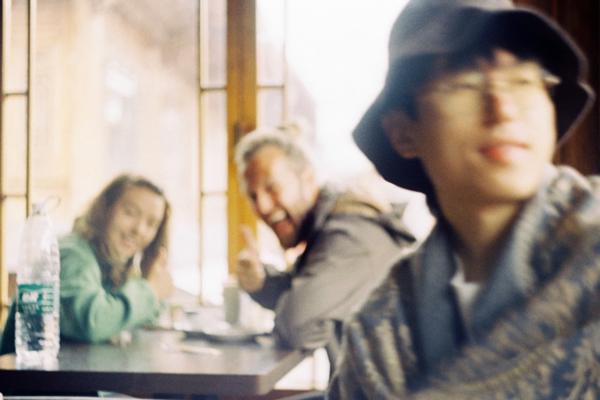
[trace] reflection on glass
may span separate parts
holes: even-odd
[[[8,13],[8,19],[9,23],[7,31],[7,36],[4,40],[8,45],[4,54],[10,62],[5,62],[4,91],[8,93],[13,92],[23,92],[27,90],[27,51],[28,29],[27,20],[28,4],[28,0],[3,0]]]
[[[51,194],[60,195],[62,202],[53,215],[56,226],[68,231],[75,216],[80,215],[97,191],[118,173],[129,172],[146,176],[164,188],[173,208],[172,240],[169,258],[177,282],[187,282],[199,266],[199,116],[197,73],[197,0],[170,1],[167,8],[162,0],[145,0],[79,1],[38,1],[37,10],[32,112],[32,200]],[[25,115],[23,98],[10,97],[5,101],[4,120],[4,168],[3,185],[11,191],[24,192],[25,156]],[[16,26],[23,24],[27,0],[13,1],[10,58],[6,63],[12,86],[15,76],[25,76],[26,68],[21,56],[26,53],[26,38],[23,27],[17,33]]]
[[[3,158],[3,173],[2,180],[5,193],[12,194],[25,194],[26,188],[26,97],[22,96],[15,96],[6,98],[3,105],[3,141],[2,146]]]
[[[200,0],[201,12],[200,30],[201,50],[201,85],[204,87],[223,87],[226,83],[226,0]]]
[[[203,93],[201,102],[202,106],[201,116],[202,124],[202,154],[201,158],[202,166],[202,181],[203,185],[201,189],[204,192],[225,192],[227,189],[227,142],[226,119],[226,94],[222,91],[217,92],[207,92]]]
[[[207,196],[203,198],[202,218],[203,223],[201,239],[203,252],[202,257],[202,291],[203,299],[211,303],[219,303],[222,298],[222,287],[221,283],[225,282],[228,273],[227,262],[227,226],[224,222],[226,219],[226,196],[223,194]]]
[[[283,89],[260,89],[258,92],[258,126],[276,126],[281,124],[284,118],[283,111],[284,104],[283,103]]]
[[[285,35],[285,10],[286,0],[257,0],[256,4],[257,14],[257,77],[259,85],[281,85],[284,83],[285,57],[284,51]]]

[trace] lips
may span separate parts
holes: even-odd
[[[289,219],[287,218],[282,218],[284,219],[279,219],[269,223],[269,225],[274,232],[279,236],[280,235],[285,235],[290,231],[293,229],[292,225]]]
[[[139,247],[137,241],[133,238],[125,236],[124,238],[123,236],[121,242],[123,246],[124,247],[131,252],[135,253]]]
[[[479,148],[479,152],[487,159],[493,162],[505,164],[509,164],[514,162],[518,162],[528,155],[530,148],[528,144],[522,141],[514,140],[495,140],[484,145]]]
[[[282,210],[277,210],[272,213],[265,218],[267,223],[268,224],[272,226],[283,220],[285,220],[287,216],[285,212]]]
[[[268,224],[278,238],[283,247],[287,248],[292,242],[296,232],[296,228],[294,222],[286,211],[282,209],[278,209],[267,215],[263,216],[263,220]]]

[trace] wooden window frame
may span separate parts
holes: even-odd
[[[226,65],[226,85],[219,90],[224,90],[226,95],[227,159],[227,236],[228,242],[227,251],[228,273],[234,273],[237,255],[244,245],[239,227],[245,224],[256,232],[257,220],[250,204],[240,189],[233,157],[235,145],[242,135],[256,128],[257,120],[257,95],[260,88],[268,88],[268,85],[259,86],[257,82],[257,19],[256,0],[227,0],[226,37],[227,42]],[[0,87],[2,91],[2,105],[8,96],[26,96],[26,112],[27,150],[24,162],[26,170],[26,193],[20,194],[25,200],[27,209],[26,216],[29,212],[32,176],[31,138],[32,104],[33,98],[32,87],[35,41],[35,24],[37,0],[28,0],[27,89],[22,93],[5,93],[4,88],[8,47],[5,42],[10,24],[10,2],[2,2],[2,17],[0,33],[0,42],[2,46],[2,57],[0,61]],[[5,306],[11,302],[8,296],[8,274],[5,257],[1,245],[3,241],[3,230],[0,229],[0,305]],[[0,228],[4,224],[2,212],[4,199],[17,195],[5,193],[3,180],[4,140],[2,129],[3,116],[0,111],[0,170]],[[284,119],[287,111],[285,106],[286,82],[276,87],[283,91],[283,104]],[[203,88],[199,81],[199,98],[203,91],[214,90],[209,87]],[[203,189],[200,185],[200,202],[203,202]],[[200,144],[202,145],[202,128],[200,123]],[[198,21],[200,21],[200,6],[198,6]],[[288,78],[284,70],[284,79]],[[200,246],[200,258],[203,250]],[[200,70],[197,79],[200,81]]]

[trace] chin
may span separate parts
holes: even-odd
[[[295,247],[297,244],[297,240],[294,239],[296,238],[279,238],[280,246],[281,244],[282,248],[287,249]]]
[[[537,188],[525,187],[516,187],[513,185],[509,185],[506,187],[496,186],[493,191],[488,191],[485,197],[493,201],[497,202],[506,203],[510,203],[523,202],[528,200],[534,196],[537,192]]]
[[[521,178],[520,181],[516,179],[503,185],[504,186],[499,185],[497,189],[504,193],[507,197],[512,198],[516,200],[526,200],[534,196],[542,185],[541,179],[534,178],[526,179]]]
[[[294,247],[294,245],[289,242],[280,240],[280,244],[283,249],[288,249]]]
[[[135,254],[131,254],[128,252],[117,252],[118,256],[119,262],[124,263],[128,262],[134,255]]]
[[[542,185],[543,177],[543,173],[527,174],[523,174],[522,171],[516,171],[519,173],[512,173],[501,175],[492,176],[483,182],[479,182],[479,189],[483,195],[484,192],[487,197],[501,199],[509,201],[521,201],[526,200],[534,196]]]

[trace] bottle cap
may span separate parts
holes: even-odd
[[[37,203],[32,203],[32,215],[45,215],[45,206],[44,208],[45,202],[35,202]]]
[[[60,197],[56,196],[50,196],[42,201],[32,203],[32,215],[46,215],[50,212],[57,208],[60,203]]]

